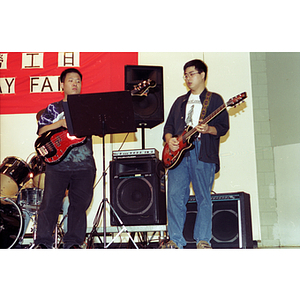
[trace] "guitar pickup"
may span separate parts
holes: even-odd
[[[36,149],[39,151],[39,152],[41,156],[46,156],[48,153],[48,151],[45,146],[43,146]]]
[[[60,136],[58,136],[54,139],[56,140],[53,140],[53,142],[57,147],[61,147],[61,144],[62,140]]]

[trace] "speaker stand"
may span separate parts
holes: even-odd
[[[127,229],[122,221],[119,217],[116,212],[110,204],[109,203],[110,209],[111,209],[118,220],[122,228],[122,230],[118,232],[118,233],[113,239],[107,246],[107,249],[120,235],[121,234],[125,231],[128,236],[135,247],[137,250],[138,248],[132,237],[129,233]]]
[[[101,215],[103,212],[103,222],[105,222],[106,222],[105,212],[106,206],[107,203],[122,227],[122,230],[118,232],[118,233],[108,245],[106,245],[106,223],[104,223],[103,229],[104,241],[104,248],[108,248],[116,239],[119,236],[125,231],[128,236],[135,247],[137,249],[139,248],[138,247],[122,221],[118,215],[109,202],[107,198],[106,198],[104,199],[103,199],[98,208],[98,210],[95,219],[94,219],[92,231],[91,231],[87,240],[87,248],[91,250],[93,242],[93,237],[97,236],[101,242],[99,236],[101,235],[97,232],[97,228],[99,225]]]
[[[139,128],[141,128],[142,142],[142,149],[145,149],[145,126],[148,124],[144,123],[138,124],[142,127]]]

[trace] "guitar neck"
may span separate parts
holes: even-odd
[[[222,105],[217,109],[209,115],[203,120],[204,121],[200,123],[200,119],[199,121],[199,124],[206,124],[210,121],[220,113],[226,108],[226,104],[225,103]]]

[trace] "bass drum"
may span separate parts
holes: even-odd
[[[30,166],[33,176],[33,182],[34,186],[40,189],[44,189],[45,173],[46,164],[42,158],[38,156],[34,156],[30,161],[29,164],[29,168]]]
[[[9,249],[13,247],[17,242],[22,232],[23,224],[23,219],[21,210],[15,202],[8,198],[1,198],[0,205],[0,249]]]
[[[26,182],[29,178],[30,170],[28,164],[21,159],[11,156],[13,157],[6,157],[3,161],[0,167],[0,180],[1,190],[0,195],[4,197],[11,197],[15,196],[18,192],[22,184]]]

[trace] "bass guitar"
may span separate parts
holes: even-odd
[[[71,136],[66,128],[62,127],[44,133],[36,140],[35,144],[35,148],[38,155],[42,157],[47,163],[52,164],[58,163],[63,160],[72,148],[84,144],[86,141],[86,137],[78,138],[75,136]]]
[[[196,127],[188,126],[183,132],[177,139],[179,143],[179,147],[177,151],[172,151],[167,143],[165,144],[162,155],[162,160],[163,164],[166,169],[171,169],[177,166],[180,162],[185,152],[192,147],[193,138],[197,132]],[[219,114],[221,112],[229,106],[235,106],[239,103],[244,101],[247,97],[246,91],[228,100],[228,102],[222,105],[209,115],[200,123],[200,119],[198,125],[206,124]]]

